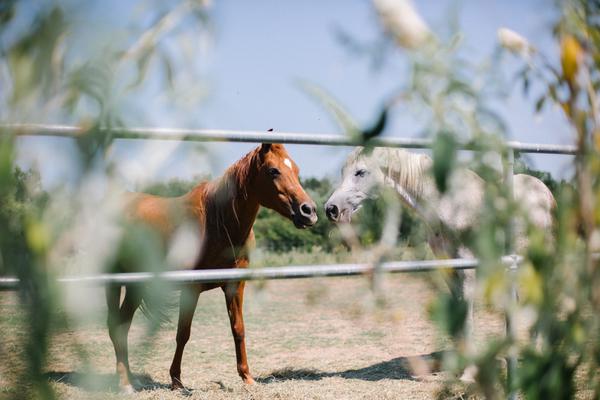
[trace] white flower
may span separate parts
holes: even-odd
[[[500,28],[497,32],[498,40],[501,46],[512,52],[525,56],[533,52],[534,48],[530,44],[524,37],[517,33],[509,29],[505,28]]]
[[[399,45],[411,49],[417,48],[424,44],[431,35],[429,28],[415,9],[411,0],[373,0],[373,4],[378,14],[385,29],[392,35]]]

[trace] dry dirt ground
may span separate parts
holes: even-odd
[[[168,387],[169,379],[168,370],[175,346],[175,322],[168,323],[153,336],[148,336],[146,320],[141,313],[136,314],[130,336],[130,362],[138,380],[138,393],[131,395],[117,394],[113,349],[104,324],[105,314],[102,290],[87,290],[83,299],[94,306],[84,321],[54,328],[45,374],[61,398],[196,399],[431,399],[441,387],[446,376],[436,371],[416,378],[410,367],[416,365],[412,357],[423,356],[427,359],[449,346],[429,321],[427,308],[434,294],[422,276],[404,274],[385,277],[386,306],[375,307],[368,280],[362,277],[311,280],[273,281],[263,286],[249,282],[245,299],[246,336],[250,368],[258,384],[246,387],[238,377],[235,366],[235,354],[222,292],[218,289],[203,293],[194,319],[191,338],[184,355],[182,377],[190,392],[172,392]],[[16,296],[11,293],[0,293],[0,339],[6,358],[0,365],[0,397],[11,396],[18,388],[10,371],[17,365],[23,336],[20,327]],[[476,313],[476,336],[478,341],[503,334],[503,322],[499,316],[486,313],[479,308]],[[176,310],[172,311],[171,321],[176,321]]]

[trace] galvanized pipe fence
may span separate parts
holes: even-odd
[[[184,271],[174,271],[157,274],[149,273],[134,273],[104,274],[92,276],[77,276],[58,278],[59,283],[89,285],[124,284],[148,282],[156,278],[176,284],[195,283],[208,283],[245,280],[284,279],[359,275],[374,272],[374,266],[370,264],[331,264],[329,265],[291,266],[251,269],[219,269]],[[263,142],[291,144],[338,146],[355,146],[363,144],[360,140],[338,134],[327,134],[283,132],[240,131],[212,129],[134,128],[95,128],[115,139],[135,139],[156,140],[241,142],[258,143]],[[525,143],[517,141],[506,141],[504,159],[504,181],[511,196],[514,170],[514,152],[575,155],[578,147],[571,145]],[[378,272],[398,273],[430,271],[440,269],[451,269],[460,270],[476,268],[479,264],[477,259],[449,259],[442,260],[404,261],[383,263],[377,268]],[[76,138],[86,134],[86,129],[78,126],[23,123],[0,124],[0,134],[12,134],[18,136],[38,136]],[[506,335],[514,338],[515,322],[511,311],[518,300],[514,275],[522,258],[515,255],[502,257],[502,262],[507,266],[511,277],[511,302],[506,315]],[[423,138],[379,137],[369,140],[370,145],[380,147],[429,148],[432,144],[432,140]],[[0,277],[0,290],[16,290],[20,282],[15,277]],[[508,355],[507,360],[507,376],[510,387],[518,363],[514,356]],[[507,228],[507,254],[514,254],[513,220]],[[478,150],[472,143],[462,143],[461,148],[465,150]],[[508,398],[516,398],[516,393],[510,392]]]
[[[211,129],[142,128],[125,128],[97,128],[115,139],[133,139],[214,142],[235,142],[258,143],[263,142],[289,144],[339,146],[356,146],[364,144],[359,140],[341,134],[313,133],[248,131]],[[0,133],[10,133],[20,136],[41,136],[75,138],[80,137],[86,133],[86,129],[78,126],[23,123],[14,123],[10,124],[0,124]],[[517,141],[506,141],[504,146],[515,151],[529,153],[573,155],[577,153],[577,147],[573,145],[566,145],[525,143]],[[423,138],[387,137],[378,137],[369,140],[369,144],[378,147],[427,148],[432,145],[432,140]],[[461,146],[466,150],[477,150],[473,145],[466,143]]]
[[[334,277],[363,275],[375,272],[373,264],[367,263],[360,264],[340,264],[285,266],[280,267],[219,269],[187,270],[171,271],[159,273],[146,272],[126,273],[110,273],[87,276],[76,275],[57,278],[58,284],[76,284],[88,287],[103,286],[108,284],[115,285],[137,284],[157,280],[164,281],[180,285],[196,283],[209,283],[237,281],[291,279],[319,277]],[[444,259],[442,260],[431,260],[384,262],[378,267],[377,272],[390,273],[427,272],[450,268],[458,270],[472,269],[478,267],[478,261],[474,259]],[[0,277],[0,291],[14,290],[18,289],[19,279],[15,277]],[[521,261],[521,256],[503,256],[502,263],[508,266]]]

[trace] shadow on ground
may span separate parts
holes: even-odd
[[[356,379],[368,381],[377,381],[386,379],[419,381],[419,376],[439,372],[441,367],[441,360],[447,352],[439,351],[424,355],[409,357],[399,357],[387,361],[381,362],[359,369],[351,369],[344,371],[328,372],[310,369],[298,369],[288,368],[276,371],[267,376],[257,378],[256,381],[262,383],[271,383],[290,380],[301,380],[314,381],[332,377],[340,377],[346,379]]]
[[[288,368],[275,371],[266,376],[256,378],[257,382],[265,384],[294,380],[316,381],[331,377],[340,377],[346,379],[355,379],[369,381],[377,381],[386,379],[414,381],[425,375],[440,372],[442,358],[448,353],[444,351],[439,351],[428,354],[410,357],[400,357],[374,364],[363,368],[332,372],[321,371],[314,369],[300,369]],[[47,379],[52,382],[67,384],[91,392],[119,392],[117,374],[105,374],[69,372],[59,372],[53,371],[46,373]],[[170,385],[155,381],[147,374],[133,374],[135,391],[141,391],[161,389],[169,389]],[[215,382],[223,390],[230,390],[220,382]],[[191,394],[191,390],[185,390],[183,394]]]
[[[81,373],[77,372],[65,372],[53,371],[45,374],[46,378],[52,382],[61,383],[79,388],[91,392],[119,392],[118,380],[116,374]],[[152,390],[170,388],[170,385],[158,382],[154,380],[147,374],[133,374],[134,386],[137,391]]]

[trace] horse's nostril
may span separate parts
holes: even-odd
[[[339,210],[337,206],[333,204],[329,205],[328,205],[326,209],[326,213],[329,218],[334,220],[337,219],[337,218],[339,214]]]
[[[311,217],[314,212],[314,210],[312,206],[311,206],[307,203],[303,203],[300,207],[301,214],[306,217]]]

